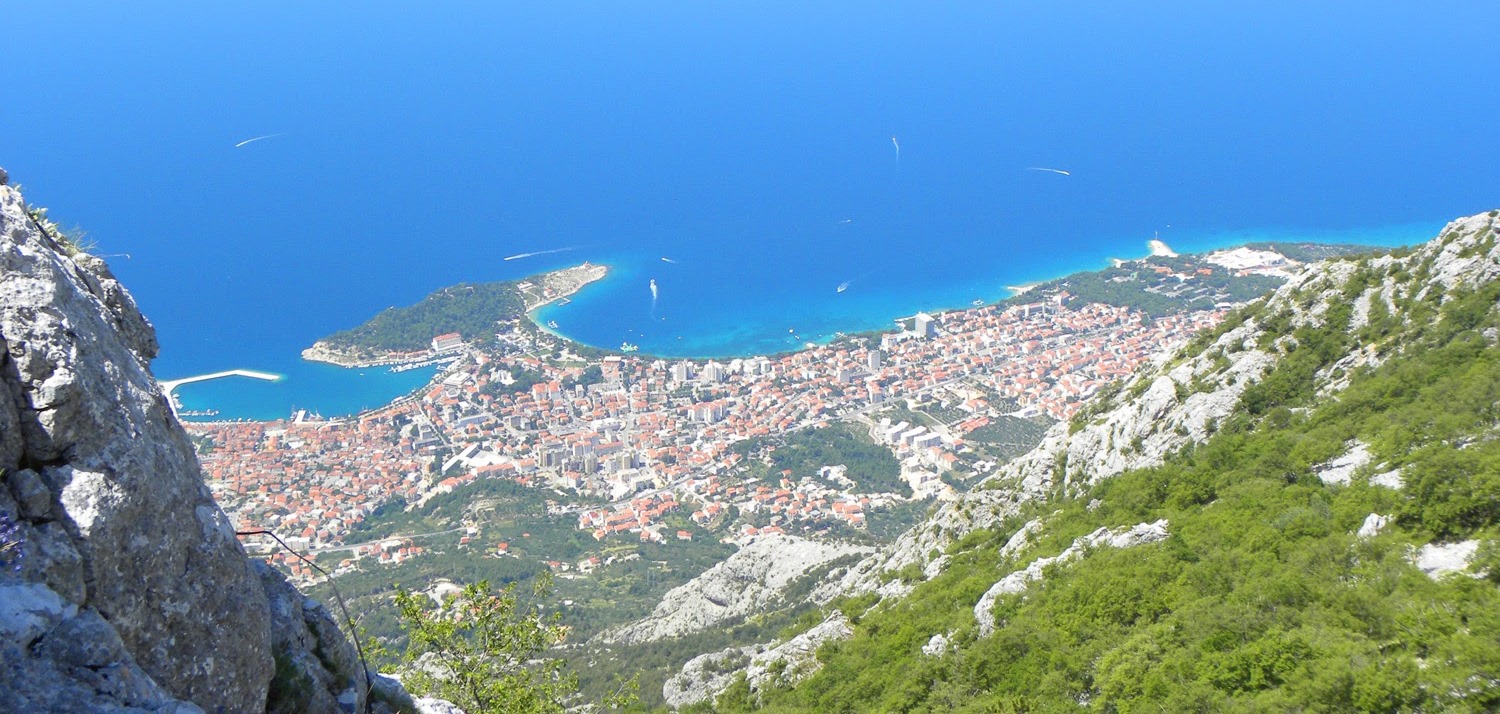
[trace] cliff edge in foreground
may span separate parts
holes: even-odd
[[[43,217],[32,215],[17,190],[0,184],[0,477],[0,565],[0,711],[155,711],[160,712],[361,711],[367,696],[366,678],[351,645],[322,606],[298,593],[275,572],[247,559],[228,519],[206,489],[194,451],[148,368],[158,349],[154,331],[104,262],[67,244]]]

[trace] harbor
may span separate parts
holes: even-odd
[[[185,384],[197,383],[231,377],[243,377],[273,382],[281,380],[282,376],[277,374],[244,369],[235,369],[171,380],[159,380],[159,384],[163,393],[177,416],[192,416],[209,415],[205,412],[183,412],[180,402],[174,393],[177,388]],[[215,410],[212,415],[218,415]]]

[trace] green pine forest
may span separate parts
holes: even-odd
[[[517,288],[518,281],[499,281],[495,282],[456,285],[433,292],[414,305],[400,307],[388,307],[357,327],[328,335],[322,341],[340,347],[379,351],[416,351],[428,349],[434,336],[457,331],[467,340],[491,336],[495,330],[497,321],[518,318],[524,314],[525,304]]]

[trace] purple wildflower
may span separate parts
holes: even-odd
[[[20,572],[24,556],[24,537],[20,523],[8,512],[0,511],[0,567],[9,566],[15,572]]]

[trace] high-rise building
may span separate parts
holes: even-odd
[[[433,338],[431,342],[431,348],[433,352],[445,352],[455,350],[463,347],[463,342],[461,334],[456,332],[439,335]]]
[[[930,338],[936,336],[936,321],[934,317],[924,312],[920,312],[915,316],[914,325],[914,331],[916,335],[922,338]]]

